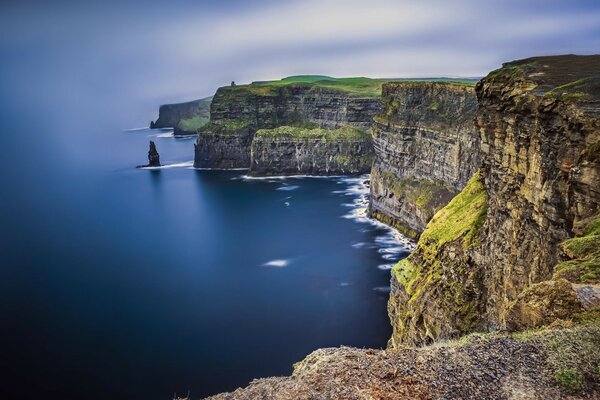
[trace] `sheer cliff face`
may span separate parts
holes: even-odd
[[[418,236],[432,216],[460,190],[480,164],[479,135],[473,124],[476,113],[477,103],[474,87],[447,83],[404,82],[384,84],[382,95],[382,111],[374,119],[373,134],[376,157],[372,172],[371,201],[371,213],[376,217],[395,226],[408,235],[414,237]]]
[[[198,116],[204,117],[208,117],[210,109],[210,98],[181,103],[161,105],[159,109],[159,117],[156,121],[151,123],[151,128],[177,128],[180,121]]]
[[[314,132],[319,130],[306,130],[306,135],[281,135],[272,133],[290,128],[283,127],[276,130],[259,130],[252,141],[250,175],[291,175],[298,174],[321,175],[333,175],[364,174],[370,171],[373,160],[373,150],[371,136],[364,131],[354,130],[359,134],[351,135],[345,133],[343,139],[332,137],[326,134],[315,138]]]
[[[393,268],[392,291],[388,307],[394,330],[391,344],[420,343],[456,336],[475,330],[495,330],[509,325],[521,326],[528,321],[507,321],[512,318],[530,318],[523,310],[534,310],[529,314],[542,314],[540,303],[552,302],[552,310],[571,304],[569,292],[557,296],[553,291],[571,290],[560,281],[537,284],[552,279],[557,263],[566,257],[560,244],[572,237],[592,232],[587,226],[598,218],[600,198],[600,56],[564,56],[535,58],[507,64],[481,81],[476,88],[479,105],[476,123],[481,135],[482,167],[460,194],[431,221],[424,232],[414,253]],[[581,249],[593,263],[598,242],[596,237],[596,250]],[[532,299],[538,299],[538,304],[520,304]]]
[[[200,129],[196,146],[195,167],[228,168],[248,168],[250,164],[250,148],[255,132],[259,129],[271,129],[284,126],[333,129],[348,126],[364,130],[369,128],[372,117],[379,111],[380,98],[360,97],[344,91],[318,87],[308,84],[292,84],[274,87],[254,85],[219,88],[211,105],[211,123]],[[336,154],[327,152],[328,157]]]
[[[488,294],[486,306],[490,328],[503,326],[502,312],[505,305],[531,284],[548,279],[561,255],[560,242],[583,232],[584,227],[598,212],[600,200],[600,118],[600,56],[582,57],[568,56],[532,59],[508,64],[502,69],[489,75],[478,87],[480,110],[477,120],[483,139],[484,164],[483,168],[489,199],[488,215],[483,234],[482,247],[474,255],[474,260],[485,268],[485,289]]]

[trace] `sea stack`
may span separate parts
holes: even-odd
[[[138,168],[151,167],[157,167],[161,166],[159,154],[153,141],[149,141],[148,161],[148,165],[140,165],[136,167]]]

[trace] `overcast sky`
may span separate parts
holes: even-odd
[[[568,53],[592,54],[600,52],[600,1],[504,0],[500,1],[450,0],[407,1],[399,0],[351,0],[221,1],[176,1],[156,3],[106,1],[93,5],[76,2],[3,2],[0,6],[0,57],[5,67],[16,66],[20,62],[35,65],[40,81],[50,77],[91,87],[112,87],[125,91],[131,96],[149,101],[169,99],[176,101],[211,95],[216,88],[233,80],[240,83],[299,74],[323,74],[335,76],[402,77],[447,76],[482,76],[505,61],[536,55]]]

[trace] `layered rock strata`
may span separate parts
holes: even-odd
[[[250,175],[292,175],[297,174],[320,175],[337,175],[360,174],[369,173],[373,160],[373,148],[370,134],[358,129],[346,127],[332,130],[318,128],[314,129],[304,129],[285,126],[273,129],[260,129],[255,135],[251,145],[251,156]]]
[[[473,86],[455,83],[427,82],[397,82],[384,84],[382,95],[382,111],[374,117],[373,131],[374,145],[376,155],[371,178],[372,182],[370,211],[373,216],[397,228],[408,236],[415,238],[420,234],[432,216],[463,188],[469,178],[480,165],[479,135],[473,124],[477,108],[477,102]]]
[[[576,285],[598,283],[598,239],[600,188],[600,56],[559,56],[534,58],[506,64],[483,79],[476,88],[479,105],[476,124],[481,134],[482,167],[462,192],[434,217],[422,234],[415,252],[393,269],[391,293],[388,308],[394,330],[391,345],[420,344],[459,336],[467,332],[539,325],[550,322],[529,311],[544,309],[539,298],[557,299],[548,303],[557,317],[571,314],[581,308],[573,304],[573,289],[580,300],[582,292]],[[557,275],[555,279],[571,279],[572,290],[561,283],[539,284]]]
[[[379,98],[375,96],[361,96],[350,92],[303,83],[274,86],[257,84],[219,88],[212,101],[210,123],[199,129],[195,150],[195,168],[248,168],[251,164],[250,157],[252,141],[257,130],[262,129],[272,129],[284,126],[307,129],[319,128],[332,130],[344,127],[349,127],[365,130],[369,128],[372,117],[379,111]],[[273,147],[288,146],[274,142]],[[291,159],[286,163],[297,164],[297,160]],[[297,144],[305,149],[307,142]],[[266,160],[256,160],[262,165]],[[322,159],[325,166],[328,160]],[[324,166],[318,169],[328,169]],[[327,151],[326,156],[332,155]],[[343,153],[338,156],[347,156]],[[312,163],[319,160],[313,159]]]

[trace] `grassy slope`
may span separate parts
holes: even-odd
[[[202,110],[201,114],[185,119],[181,119],[178,124],[177,128],[183,131],[193,132],[204,126],[209,122],[210,114],[210,103],[212,102],[213,96],[209,96],[200,100],[205,104],[205,108]]]
[[[366,140],[370,138],[370,134],[355,128],[347,126],[332,130],[321,128],[310,128],[287,126],[282,126],[272,129],[261,129],[256,132],[256,138],[270,138],[283,137],[300,139],[305,138],[315,138],[328,140],[345,139],[364,139]]]
[[[377,97],[381,95],[381,88],[384,83],[397,81],[452,82],[459,84],[472,85],[476,83],[475,79],[430,78],[386,79],[375,79],[363,77],[341,78],[335,78],[326,76],[314,75],[301,75],[284,78],[278,81],[264,81],[254,82],[248,85],[241,85],[228,87],[231,92],[247,90],[255,94],[267,96],[276,94],[275,88],[291,85],[303,85],[307,84],[318,87],[343,91],[352,95],[368,97]]]

